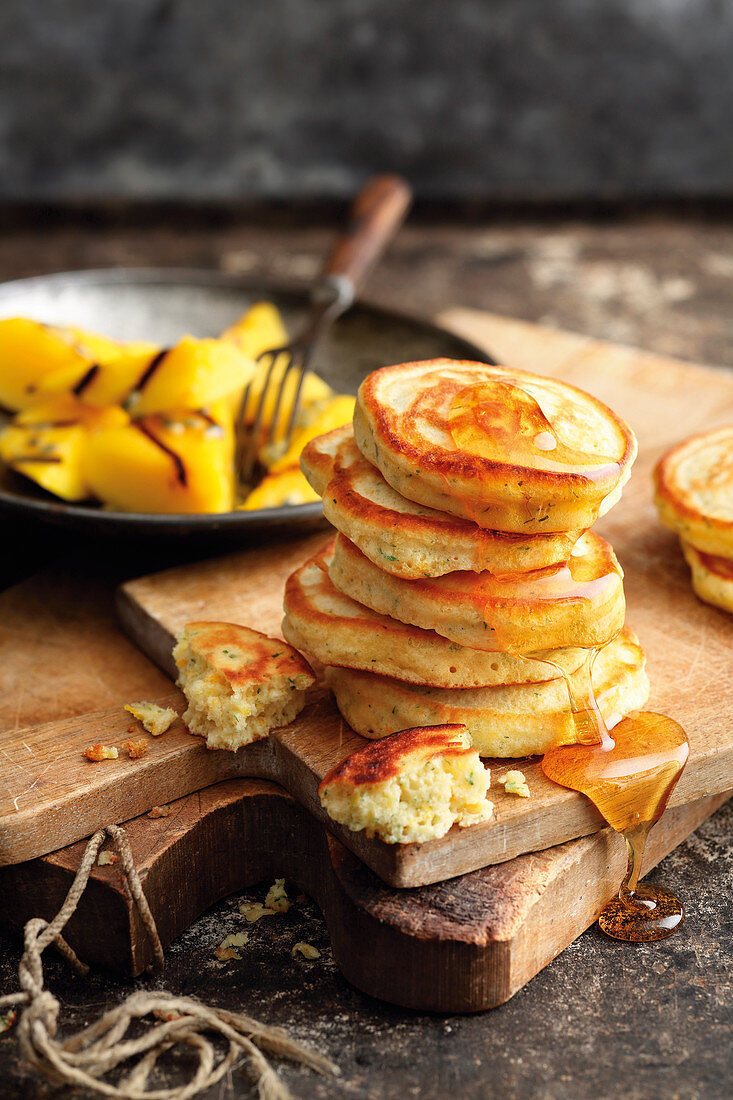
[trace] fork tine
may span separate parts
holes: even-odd
[[[279,415],[285,393],[293,370],[299,370],[300,359],[295,348],[291,348],[289,361],[283,372],[276,397],[272,417],[270,421],[267,442],[274,443],[278,437],[278,429]],[[300,392],[300,380],[296,384],[296,393]],[[287,428],[284,437],[287,441],[289,428]]]
[[[300,401],[310,356],[310,348],[302,356],[299,363],[300,372],[292,402],[290,414],[286,428],[285,435],[286,446],[289,445],[294,429],[300,407]]]
[[[257,357],[257,362],[264,364],[269,356],[270,362],[261,389],[252,425],[249,429],[239,465],[239,476],[241,481],[246,484],[250,480],[256,464],[257,451],[259,443],[259,437],[267,396],[275,366],[280,354],[280,349],[266,351]],[[251,386],[251,381],[245,393],[245,397],[241,409],[242,413],[241,426],[244,430],[244,417]]]

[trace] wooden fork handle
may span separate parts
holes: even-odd
[[[345,232],[337,240],[325,263],[323,276],[347,278],[355,290],[381,256],[403,222],[412,201],[412,191],[405,179],[395,175],[373,176],[360,191],[350,209],[349,224]]]

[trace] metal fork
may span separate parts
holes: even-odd
[[[350,209],[347,229],[336,241],[311,292],[309,318],[304,330],[284,346],[265,350],[257,358],[258,363],[268,365],[251,428],[247,429],[243,422],[250,394],[250,384],[245,391],[240,410],[240,445],[238,461],[240,483],[247,484],[251,481],[260,447],[274,441],[284,394],[293,377],[297,378],[292,406],[283,437],[285,448],[289,445],[297,419],[304,378],[317,341],[329,325],[352,305],[359,285],[380,257],[404,220],[412,199],[411,188],[400,176],[377,176],[371,178],[360,191]],[[284,361],[270,421],[264,440],[261,435],[263,417],[276,381],[275,367]]]

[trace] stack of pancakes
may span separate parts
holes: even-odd
[[[702,600],[728,611],[733,611],[733,425],[692,437],[672,448],[660,461],[655,470],[656,503],[662,522],[678,534],[682,550],[690,567],[694,591]]]
[[[375,739],[412,726],[464,723],[482,756],[511,757],[543,752],[576,739],[568,687],[582,693],[588,651],[599,650],[593,666],[593,685],[599,708],[606,719],[642,705],[648,692],[643,653],[633,633],[624,626],[625,604],[621,569],[610,545],[588,528],[618,499],[636,453],[634,434],[612,411],[584,392],[551,379],[483,364],[440,360],[383,368],[368,376],[359,390],[353,425],[313,440],[302,454],[301,469],[323,499],[324,513],[337,530],[337,537],[290,577],[285,590],[284,637],[322,664],[342,715],[358,733]]]

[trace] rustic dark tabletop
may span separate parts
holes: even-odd
[[[501,1009],[470,1017],[418,1014],[378,1003],[348,986],[332,961],[325,926],[313,903],[300,902],[284,916],[250,925],[251,939],[240,961],[217,963],[213,951],[227,933],[242,930],[234,898],[216,905],[168,949],[165,975],[126,982],[96,972],[85,979],[72,978],[60,960],[47,953],[47,984],[63,1001],[61,1030],[79,1028],[134,988],[161,988],[187,994],[279,1024],[333,1058],[344,1071],[338,1082],[285,1067],[281,1073],[297,1097],[490,1097],[582,1100],[611,1097],[698,1100],[728,1097],[733,1069],[733,847],[730,842],[733,806],[724,807],[652,873],[684,898],[688,915],[683,931],[657,946],[624,946],[590,929]],[[603,220],[515,219],[469,226],[422,222],[406,228],[366,290],[371,300],[425,315],[460,303],[725,367],[733,364],[733,222],[665,213]],[[73,268],[108,266],[202,266],[303,282],[313,275],[330,236],[326,227],[235,222],[225,217],[158,218],[142,224],[82,214],[7,228],[0,235],[0,279]],[[40,539],[34,531],[18,528],[6,534],[2,576],[5,584],[69,551],[66,535]],[[1,1037],[4,1097],[48,1095],[53,1089],[24,1073],[13,1031]],[[20,949],[17,938],[1,934],[0,992],[14,990]],[[249,1084],[239,1072],[210,1092],[211,1097],[248,1096]],[[291,948],[298,939],[317,945],[322,957],[312,962],[292,959]],[[182,1081],[183,1063],[173,1063],[164,1083]],[[268,884],[246,896],[260,901]]]

